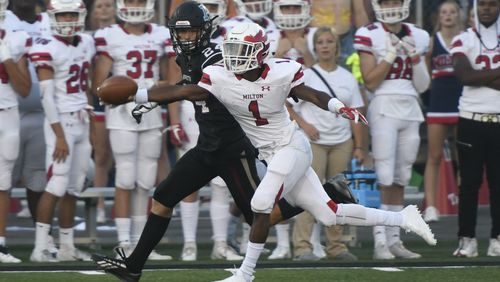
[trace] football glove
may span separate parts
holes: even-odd
[[[387,33],[386,44],[386,54],[384,58],[384,60],[388,63],[392,65],[397,56],[397,47],[399,40],[395,34],[389,32]]]
[[[152,110],[159,105],[157,104],[159,103],[152,102],[148,102],[143,104],[138,104],[132,111],[132,115],[138,124],[140,124],[142,119],[142,115]]]
[[[170,140],[173,145],[177,147],[182,147],[183,143],[189,142],[189,139],[183,128],[182,124],[173,124],[167,128],[168,133],[169,131]]]
[[[411,36],[407,36],[409,35],[405,36],[401,39],[400,44],[403,48],[408,56],[410,57],[414,57],[416,54],[416,46],[415,39]]]
[[[342,117],[347,119],[352,120],[356,123],[360,122],[360,120],[363,124],[368,125],[368,122],[364,115],[360,113],[357,109],[353,108],[345,107],[343,107],[339,109],[337,113],[342,116]]]

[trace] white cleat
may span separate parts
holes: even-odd
[[[22,261],[11,254],[9,253],[8,249],[4,246],[0,245],[0,263],[19,263]]]
[[[476,238],[462,237],[459,241],[459,245],[457,249],[453,252],[453,256],[460,257],[469,257],[467,258],[473,257],[477,257],[478,255],[477,246],[477,242]]]
[[[269,260],[286,259],[290,259],[291,257],[291,252],[290,248],[284,247],[278,245],[273,251],[269,257],[268,258]]]
[[[184,245],[181,255],[181,260],[184,261],[196,261],[197,259],[197,247],[195,242],[186,242]]]
[[[213,249],[211,254],[211,258],[212,260],[216,260],[221,259],[229,261],[239,261],[243,260],[244,257],[237,254],[232,248],[228,247],[227,243],[224,241],[216,241],[214,244]]]
[[[40,250],[35,248],[32,253],[30,257],[30,261],[35,262],[59,262],[59,261],[56,256],[55,258],[48,250]]]
[[[402,241],[399,241],[389,246],[389,250],[395,257],[409,259],[417,259],[423,257],[419,254],[411,251],[405,248]]]
[[[490,238],[490,241],[489,246],[487,252],[487,256],[493,256],[495,257],[500,256],[500,236],[496,237],[498,238]]]
[[[59,261],[91,261],[91,257],[89,253],[80,250],[74,247],[67,247],[61,246],[58,253],[57,257]]]
[[[148,258],[148,260],[154,260],[152,261],[159,260],[171,260],[173,259],[172,256],[168,255],[162,255],[157,252],[155,251],[157,250],[153,250],[150,254]]]
[[[424,214],[424,221],[428,223],[431,222],[435,222],[439,221],[439,211],[433,206],[429,206],[425,209]]]
[[[403,221],[400,227],[407,232],[413,232],[420,236],[430,245],[436,245],[437,241],[435,238],[433,233],[428,225],[424,220],[421,215],[416,205],[409,205],[403,209],[400,213],[403,217]]]
[[[53,257],[57,257],[59,251],[56,246],[53,238],[50,234],[47,238],[47,249]]]
[[[245,277],[243,273],[238,269],[224,269],[232,273],[232,276],[222,280],[212,281],[215,282],[250,282],[254,280],[254,276],[252,276],[248,279],[245,279]]]
[[[395,258],[395,257],[389,250],[389,249],[385,243],[376,243],[375,246],[374,250],[373,259],[378,260],[390,260]]]

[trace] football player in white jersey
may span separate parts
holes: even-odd
[[[83,33],[86,10],[84,3],[80,0],[51,0],[48,6],[48,12],[53,35],[46,38],[39,38],[30,51],[30,59],[35,65],[40,83],[41,98],[45,114],[45,122],[44,129],[46,144],[46,163],[48,179],[47,185],[38,205],[37,214],[35,247],[29,260],[36,262],[44,262],[86,260],[90,259],[89,255],[75,248],[73,237],[73,232],[76,198],[83,188],[91,152],[89,115],[91,111],[88,83],[88,78],[92,59],[95,54],[94,41],[91,37]],[[48,237],[55,207],[61,197],[65,198],[66,203],[59,205],[59,233],[60,249],[55,259],[48,251]]]
[[[292,205],[308,211],[321,223],[328,226],[345,224],[363,226],[385,225],[402,227],[423,237],[429,244],[434,245],[436,241],[429,227],[423,220],[416,206],[409,206],[400,212],[391,212],[368,208],[355,204],[338,204],[332,201],[324,191],[318,178],[310,166],[312,155],[309,142],[302,132],[298,131],[296,123],[290,120],[285,104],[287,97],[293,96],[310,102],[325,110],[340,114],[345,118],[366,123],[365,119],[356,109],[345,107],[341,101],[326,94],[303,85],[303,73],[301,65],[293,61],[281,59],[268,59],[269,42],[263,29],[255,23],[245,23],[236,26],[229,32],[223,43],[223,65],[213,65],[204,69],[204,73],[198,85],[174,86],[159,86],[149,90],[139,89],[135,97],[135,102],[144,103],[151,101],[162,102],[171,102],[183,99],[195,101],[206,99],[212,95],[222,103],[235,118],[259,152],[259,158],[266,161],[268,165],[266,174],[256,190],[251,202],[254,218],[250,240],[242,266],[233,272],[233,276],[223,281],[252,281],[257,261],[264,247],[270,224],[270,213],[277,199],[284,198]],[[155,205],[152,210],[161,214],[168,208]]]
[[[310,12],[311,5],[310,0],[276,0],[274,3],[274,16],[275,22],[279,29],[281,30],[275,57],[288,59],[297,61],[307,67],[311,67],[314,63],[313,48],[314,50],[313,38],[316,28],[309,28],[308,26],[312,19]]]
[[[29,93],[31,83],[26,56],[32,43],[31,37],[25,31],[18,31],[14,32],[3,29],[5,14],[9,1],[7,0],[0,0],[0,94],[0,118],[1,122],[0,129],[0,263],[18,263],[22,261],[11,255],[6,247],[6,227],[9,210],[9,192],[12,182],[12,174],[15,162],[19,152],[20,134],[20,121],[17,96],[27,97]]]
[[[149,191],[156,185],[157,169],[157,162],[160,156],[162,139],[161,129],[163,125],[160,107],[154,108],[149,115],[143,117],[142,121],[139,125],[129,114],[136,104],[131,103],[120,106],[106,106],[106,125],[109,131],[110,142],[116,166],[115,219],[119,244],[127,253],[132,251],[139,238],[147,218],[147,210],[149,198]],[[143,88],[150,88],[161,79],[166,79],[169,63],[175,64],[171,54],[165,54],[165,46],[171,39],[167,28],[149,22],[154,16],[155,0],[117,0],[117,16],[125,23],[110,26],[96,31],[94,37],[98,55],[93,80],[94,92],[110,74],[127,76],[133,79]],[[171,259],[171,256],[163,256],[153,252],[149,259]]]
[[[417,96],[428,88],[430,81],[430,77],[422,56],[428,51],[429,41],[429,35],[425,31],[410,24],[402,22],[409,16],[410,0],[373,0],[372,4],[378,21],[358,29],[355,36],[355,48],[360,54],[361,69],[366,88],[372,91],[375,95],[368,108],[368,119],[371,125],[370,130],[375,167],[381,193],[381,210],[399,211],[403,209],[404,197],[404,186],[408,184],[411,177],[412,166],[417,156],[420,141],[419,132],[419,125],[424,120]],[[375,243],[374,254],[374,259],[392,259],[396,257],[409,258],[418,258],[422,255],[407,250],[403,245],[400,239],[400,227],[390,227],[376,226],[374,230]]]
[[[491,220],[492,225],[487,256],[500,256],[500,177],[499,173],[500,169],[500,114],[500,22],[499,18],[500,10],[500,0],[478,0],[474,2],[475,28],[470,28],[465,32],[457,36],[453,40],[451,51],[453,58],[453,67],[456,75],[464,86],[462,94],[459,100],[459,119],[457,129],[457,147],[461,181],[459,196],[459,227],[458,231],[459,245],[452,255],[459,257],[473,257],[478,256],[478,245],[475,234],[479,190],[483,179],[484,168],[486,168],[490,196]]]

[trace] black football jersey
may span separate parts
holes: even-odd
[[[214,151],[225,148],[227,145],[244,137],[245,134],[235,119],[222,104],[211,94],[207,100],[193,102],[195,109],[195,118],[199,126],[200,132],[197,145],[200,149],[207,151]],[[190,56],[178,55],[176,61],[181,68],[182,76],[181,84],[196,84],[201,80],[203,68],[222,61],[222,53],[218,45],[212,43],[201,51]]]

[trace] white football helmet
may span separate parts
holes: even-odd
[[[0,24],[3,23],[3,22],[5,18],[5,13],[7,9],[9,2],[8,0],[0,0]]]
[[[245,15],[254,20],[259,20],[270,13],[273,7],[272,0],[234,0],[237,8],[240,15]]]
[[[47,8],[47,13],[49,16],[51,29],[53,34],[65,37],[70,37],[84,31],[85,25],[85,19],[87,12],[84,2],[81,0],[51,0]],[[78,13],[78,20],[71,22],[61,22],[57,21],[56,15],[60,13]]]
[[[134,24],[147,22],[153,18],[155,13],[154,6],[155,8],[155,0],[146,0],[146,4],[141,7],[133,7],[125,5],[125,0],[116,0],[117,13],[117,17],[123,21]]]
[[[212,19],[213,19],[212,24],[214,27],[218,25],[227,18],[227,4],[226,0],[196,0],[196,2],[206,5],[215,5],[217,6],[217,10],[216,12],[212,12],[207,8],[209,12],[211,20]]]
[[[401,22],[409,16],[410,12],[410,6],[411,0],[402,0],[402,4],[400,7],[388,8],[382,8],[380,4],[381,0],[371,0],[373,8],[375,13],[376,19],[380,22],[391,24]]]
[[[241,74],[253,69],[255,69],[263,65],[269,54],[269,49],[270,43],[265,30],[259,25],[255,23],[242,23],[233,27],[223,40],[222,47],[222,53],[225,69],[236,74]]]
[[[313,18],[310,14],[311,4],[310,0],[275,0],[274,5],[274,19],[277,26],[281,29],[287,30],[300,29],[305,27],[309,25]],[[300,7],[300,12],[297,14],[287,14],[282,12],[281,8],[285,6],[295,6]]]

